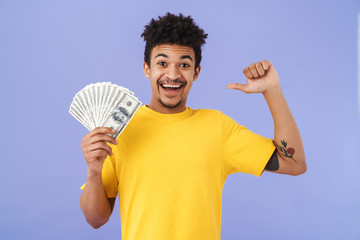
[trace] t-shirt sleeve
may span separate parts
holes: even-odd
[[[112,157],[108,155],[104,162],[103,168],[102,171],[102,179],[105,192],[107,198],[114,198],[117,196],[118,190],[118,181],[116,173],[116,166],[115,155],[114,153]],[[85,186],[85,184],[80,188],[83,190]]]
[[[257,134],[252,132],[229,117],[223,114],[222,113],[223,137],[223,156],[226,174],[231,174],[240,172],[261,176],[267,163],[272,155],[275,149],[272,139],[266,138]]]

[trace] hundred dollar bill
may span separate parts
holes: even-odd
[[[78,110],[74,107],[69,110],[70,114],[82,124],[90,131],[92,130],[92,128],[89,124],[88,126],[88,123],[84,122],[81,116],[81,114],[79,114]]]
[[[120,99],[116,105],[113,109],[111,113],[105,120],[103,126],[108,127],[115,130],[115,133],[110,135],[111,136],[115,139],[117,139],[117,138],[125,128],[135,113],[141,105],[141,102],[139,101],[133,96],[125,92]]]

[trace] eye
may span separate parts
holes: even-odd
[[[183,63],[179,66],[185,68],[190,67],[190,65],[186,63]]]
[[[158,62],[157,64],[161,66],[166,66],[166,63],[164,62]]]

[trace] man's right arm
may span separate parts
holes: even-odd
[[[107,222],[111,215],[116,198],[107,198],[104,189],[102,179],[102,172],[103,164],[107,156],[108,155],[112,156],[112,149],[105,143],[117,144],[116,140],[106,134],[115,133],[112,129],[104,127],[98,127],[87,134],[83,139],[81,145],[88,169],[85,187],[80,198],[80,206],[87,221],[93,228],[99,228]]]

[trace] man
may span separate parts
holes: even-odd
[[[141,107],[122,134],[115,140],[105,134],[113,133],[111,129],[100,127],[93,130],[84,137],[81,145],[88,168],[86,184],[81,195],[80,204],[88,223],[96,229],[105,224],[111,215],[116,197],[119,195],[122,233],[122,240],[143,240],[195,239],[220,240],[222,189],[228,174],[242,172],[260,176],[264,170],[285,174],[298,175],[306,172],[306,164],[301,137],[281,90],[277,73],[273,65],[266,59],[243,69],[248,84],[230,83],[227,88],[240,90],[247,93],[262,93],[270,109],[274,122],[274,140],[265,138],[250,131],[219,111],[202,109],[194,110],[186,106],[187,97],[193,83],[200,74],[201,48],[207,36],[193,21],[191,17],[177,16],[169,14],[156,20],[152,19],[142,35],[146,41],[145,58],[143,65],[145,76],[150,79],[152,96],[150,104]]]

